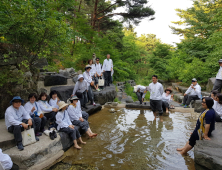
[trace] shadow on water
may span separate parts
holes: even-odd
[[[60,162],[49,169],[55,170],[60,169],[95,169],[108,170],[112,169],[131,170],[145,170],[160,169],[179,170],[177,169],[186,170],[184,169],[194,170],[193,150],[190,151],[188,156],[184,157],[177,153],[176,148],[184,145],[189,138],[189,134],[195,125],[196,120],[177,112],[172,113],[168,116],[164,116],[164,122],[157,121],[153,121],[154,117],[152,112],[149,110],[137,110],[125,109],[119,110],[115,113],[110,113],[107,108],[89,117],[89,121],[92,123],[90,125],[94,132],[99,134],[97,138],[88,140],[84,135],[83,139],[88,143],[79,151],[71,147],[65,154],[66,157]]]

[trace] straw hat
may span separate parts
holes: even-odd
[[[171,88],[167,88],[166,90],[165,88],[165,94],[166,92],[166,91],[170,91],[171,94],[172,92]]]
[[[57,110],[63,109],[61,108],[65,107],[69,105],[63,101],[61,101],[58,103],[59,109]]]
[[[89,68],[91,69],[92,67],[90,65],[86,65],[85,68],[85,70]]]

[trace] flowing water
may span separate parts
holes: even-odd
[[[158,118],[155,122],[153,114],[150,110],[141,110],[123,109],[119,110],[115,113],[110,113],[107,108],[89,117],[90,126],[93,132],[98,133],[97,137],[93,139],[87,139],[84,135],[83,138],[87,143],[81,150],[77,150],[72,147],[65,153],[65,158],[59,163],[50,168],[54,170],[61,169],[89,169],[112,170],[118,169],[121,170],[163,170],[186,170],[184,169],[195,170],[193,158],[194,154],[192,149],[187,156],[181,156],[176,150],[177,147],[183,147],[188,140],[191,133],[195,126],[196,119],[190,114],[175,112],[163,117],[164,122],[160,122]]]

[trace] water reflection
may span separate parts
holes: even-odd
[[[61,164],[87,164],[96,168],[104,170],[117,169],[126,170],[130,170],[170,169],[170,170],[177,169],[188,169],[190,170],[195,169],[193,165],[193,151],[191,151],[189,157],[183,157],[177,153],[176,148],[181,145],[182,146],[188,139],[190,130],[195,125],[195,121],[189,117],[185,117],[180,113],[172,113],[168,116],[163,116],[164,122],[154,121],[153,113],[149,110],[134,110],[124,109],[115,113],[109,113],[107,108],[89,117],[89,121],[92,123],[90,125],[94,131],[98,132],[99,136],[92,140],[88,140],[86,145],[80,151],[70,148],[65,154],[68,156],[59,164],[61,169]],[[58,169],[58,164],[51,169]],[[62,169],[70,169],[65,167]]]

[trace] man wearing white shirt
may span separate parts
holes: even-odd
[[[137,89],[136,96],[137,94],[138,99],[140,102],[141,105],[142,103],[143,102],[148,89],[148,87],[143,86],[139,85],[138,84]]]
[[[194,78],[192,79],[192,83],[191,85],[185,93],[184,96],[183,103],[180,105],[185,107],[183,108],[189,108],[189,105],[192,100],[196,100],[201,99],[201,87],[197,82],[196,78]]]
[[[153,75],[152,78],[152,83],[150,83],[148,89],[150,92],[150,105],[155,117],[154,121],[155,119],[156,121],[156,117],[157,113],[158,113],[160,117],[160,121],[163,122],[162,116],[163,112],[162,105],[162,95],[164,91],[163,88],[162,84],[158,82],[158,77],[157,75]]]
[[[103,71],[105,72],[104,77],[105,75],[105,86],[110,86],[111,82],[111,73],[113,69],[113,62],[111,58],[110,60],[110,54],[107,54],[107,59],[104,60],[103,65]]]
[[[221,93],[222,83],[222,59],[221,59],[218,61],[219,63],[220,68],[216,76],[216,80],[213,87],[212,91],[215,90],[216,90],[220,93]]]
[[[15,141],[19,150],[23,150],[24,148],[22,144],[22,137],[21,133],[24,129],[28,129],[28,126],[32,126],[34,129],[35,131],[35,125],[31,118],[29,114],[21,104],[25,102],[19,97],[21,96],[15,96],[10,102],[11,106],[7,108],[7,109],[5,113],[5,123],[9,132],[14,134]],[[38,141],[39,140],[36,136],[36,140]]]

